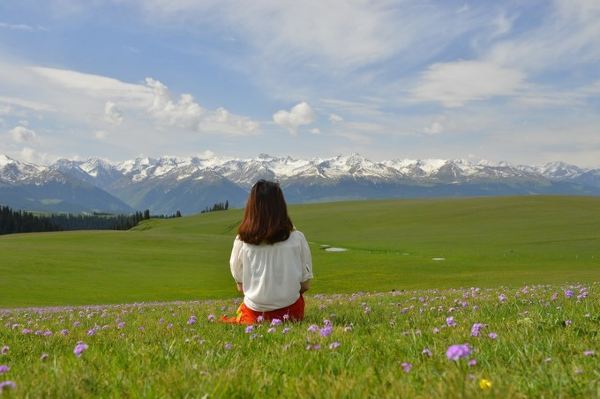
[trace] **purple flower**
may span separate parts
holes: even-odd
[[[564,326],[567,327],[569,327],[572,323],[572,321],[570,320],[565,320],[564,322]]]
[[[327,319],[324,319],[323,321],[323,325],[325,326],[329,326],[332,325],[331,321]]]
[[[439,332],[440,330],[438,329],[440,328],[434,327],[432,331],[434,334],[440,333]]]
[[[44,361],[48,359],[49,355],[46,353],[42,353],[40,357],[40,361]]]
[[[336,341],[334,342],[332,342],[329,346],[330,349],[333,350],[334,350],[341,346],[341,343]]]
[[[313,345],[309,344],[306,346],[306,350],[312,350],[317,351],[315,350],[320,350],[321,348],[320,344],[315,344]]]
[[[319,327],[317,325],[313,324],[309,326],[307,330],[309,332],[315,332],[319,331]]]
[[[196,316],[192,315],[188,320],[187,323],[188,325],[192,325],[196,323],[197,321]]]
[[[412,368],[412,364],[408,362],[405,362],[401,363],[401,366],[405,374],[410,372]]]
[[[270,327],[267,331],[267,333],[274,333],[276,330],[276,328],[274,327]]]
[[[248,334],[252,333],[254,330],[254,326],[252,325],[248,325],[245,329],[245,333]]]
[[[78,321],[76,321],[73,323],[73,327],[77,327],[81,325],[82,324]]]
[[[24,335],[31,334],[32,332],[32,330],[28,328],[24,328],[22,331],[23,336]]]
[[[82,342],[78,342],[73,351],[74,354],[78,357],[80,357],[82,353],[88,349],[88,345]]]
[[[208,321],[210,322],[214,322],[215,318],[215,315],[213,314],[209,314],[207,317]]]
[[[471,336],[478,337],[482,328],[485,327],[485,324],[479,323],[474,323],[471,329]]]
[[[283,316],[283,320],[285,321],[289,320],[289,316],[290,318],[289,314],[284,314]]]
[[[279,319],[275,318],[271,320],[271,326],[277,326],[282,324],[282,321]]]
[[[96,332],[97,331],[93,328],[89,330],[88,329],[87,335],[89,336],[93,336]]]
[[[172,323],[168,323],[167,325],[167,329],[169,329],[173,328],[173,324]]]
[[[584,356],[595,356],[595,352],[592,350],[585,350],[583,353]]]
[[[120,322],[117,324],[117,328],[119,329],[123,329],[125,326],[125,322]]]
[[[62,329],[60,332],[61,335],[65,336],[69,334],[69,331],[66,329]]]
[[[471,352],[469,345],[465,343],[466,344],[461,344],[451,345],[447,350],[446,355],[449,360],[453,360],[456,361],[460,359],[461,358],[468,356]]]
[[[282,330],[282,334],[287,334],[290,330],[291,329],[287,327]]]
[[[432,355],[432,353],[430,349],[429,348],[425,348],[422,350],[422,354],[428,357],[431,357]]]
[[[326,325],[326,326],[320,329],[320,335],[324,337],[328,337],[332,333],[333,329],[331,325]]]
[[[8,347],[10,346],[4,345],[0,350],[0,354],[2,354],[3,355],[8,353],[10,348]]]
[[[0,365],[0,374],[2,374],[8,372],[10,369],[10,367],[6,365]]]
[[[564,293],[565,297],[569,298],[573,297],[574,293],[572,290],[568,289],[569,290],[565,290]]]
[[[468,366],[471,367],[473,367],[477,365],[477,360],[475,359],[470,359],[468,362]]]
[[[558,296],[558,293],[553,293],[551,297],[551,301],[553,301],[557,300]]]
[[[233,344],[228,342],[224,344],[224,349],[229,350],[231,350],[233,348]]]
[[[497,338],[497,334],[494,332],[490,332],[488,335],[489,338],[495,340]]]
[[[0,393],[1,393],[6,389],[16,389],[16,383],[12,381],[2,381],[4,382],[0,382]]]
[[[447,318],[446,319],[446,324],[450,327],[455,327],[457,325],[453,317],[449,317]]]
[[[501,293],[498,297],[499,301],[503,303],[506,302],[507,298],[506,295],[502,294]]]
[[[261,315],[259,315],[256,320],[258,324],[259,323],[262,323],[264,321],[264,317]]]

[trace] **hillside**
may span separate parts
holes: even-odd
[[[528,283],[563,283],[567,281],[599,281],[600,274],[600,198],[590,197],[529,197],[369,201],[290,205],[290,214],[297,228],[304,232],[311,244],[316,278],[312,292],[381,291],[395,289],[472,286],[522,285]],[[130,231],[97,231],[24,234],[0,237],[0,307],[35,305],[108,303],[225,297],[236,296],[228,268],[229,251],[243,210],[236,209],[169,220],[150,220]],[[347,252],[325,252],[320,245],[347,248]]]

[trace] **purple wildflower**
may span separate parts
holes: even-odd
[[[506,302],[507,298],[505,294],[500,294],[498,297],[499,301],[503,303]]]
[[[28,328],[24,328],[22,331],[23,336],[24,335],[31,334],[33,331],[32,330]]]
[[[289,329],[291,328],[287,327],[282,330],[282,334],[286,334],[291,330]]]
[[[60,332],[61,335],[65,336],[69,334],[69,331],[66,329],[62,329]]]
[[[0,393],[1,393],[6,389],[16,389],[16,383],[12,381],[2,381],[4,382],[0,382]]]
[[[412,364],[408,362],[405,362],[401,363],[401,366],[405,374],[410,372],[412,368]]]
[[[9,346],[5,345],[0,349],[0,354],[2,354],[3,355],[8,353],[10,349]]]
[[[96,332],[97,331],[93,328],[89,330],[88,329],[87,334],[89,336],[93,336]]]
[[[341,346],[341,343],[336,341],[334,342],[333,342],[329,345],[329,349],[334,350]]]
[[[271,320],[271,326],[277,326],[282,324],[282,321],[279,319],[275,318]]]
[[[81,325],[82,324],[78,321],[76,321],[73,323],[73,327],[77,327]]]
[[[210,322],[214,322],[215,318],[215,315],[213,314],[209,314],[207,317],[208,321]]]
[[[233,344],[228,342],[224,344],[224,349],[229,350],[231,350],[233,348]]]
[[[118,323],[117,326],[118,329],[123,329],[125,326],[125,322],[122,322],[122,321]]]
[[[173,324],[172,323],[168,323],[167,325],[167,329],[169,329],[173,328]]]
[[[73,351],[74,354],[78,357],[80,357],[82,353],[88,349],[88,345],[82,342],[78,342]]]
[[[571,326],[572,322],[571,320],[565,320],[564,322],[564,326],[567,327]]]
[[[245,333],[248,334],[252,333],[254,330],[254,326],[252,325],[248,325],[245,329]]]
[[[309,326],[307,330],[309,332],[315,332],[319,331],[319,327],[317,325],[313,324]]]
[[[565,290],[564,293],[565,297],[569,298],[573,297],[574,293],[572,290],[568,289],[569,290]]]
[[[446,324],[450,327],[455,327],[457,325],[453,317],[449,317],[447,318],[446,319]]]
[[[283,316],[283,320],[285,321],[289,320],[290,317],[289,314],[284,314]]]
[[[331,321],[327,319],[324,319],[323,321],[323,325],[325,326],[329,326],[332,325]]]
[[[451,345],[447,350],[446,356],[450,360],[458,361],[461,358],[468,356],[471,352],[471,350],[468,344],[458,344],[454,345]]]
[[[2,374],[8,372],[10,369],[10,367],[6,365],[0,365],[0,374]]]
[[[497,338],[497,334],[494,332],[490,332],[488,335],[489,338],[495,340]]]
[[[422,353],[424,356],[431,357],[432,355],[432,353],[430,349],[428,348],[424,348],[422,351]]]
[[[583,353],[584,356],[595,356],[595,352],[592,350],[585,350]]]
[[[478,337],[482,328],[485,327],[485,324],[479,323],[474,323],[471,329],[471,336]]]
[[[473,367],[477,365],[477,360],[475,359],[470,359],[468,362],[468,366],[471,367]]]
[[[326,326],[320,329],[320,335],[324,337],[328,337],[332,333],[333,329],[331,325],[326,325]]]
[[[188,320],[187,323],[188,325],[192,325],[196,323],[197,321],[196,316],[192,315]]]
[[[440,333],[439,332],[440,330],[438,329],[440,328],[434,327],[432,331],[434,334]]]
[[[256,320],[258,324],[259,323],[262,323],[264,321],[264,317],[261,315],[259,315]]]
[[[48,330],[46,330],[43,332],[43,336],[51,336],[53,334],[52,331]]]
[[[270,327],[267,331],[267,333],[274,333],[276,330],[276,328],[274,327]]]
[[[309,344],[306,346],[306,350],[320,350],[321,348],[320,344],[315,344],[313,345]]]

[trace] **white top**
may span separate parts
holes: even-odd
[[[286,307],[294,303],[300,296],[300,283],[313,278],[311,253],[303,233],[294,229],[287,240],[271,244],[254,245],[246,243],[240,240],[239,236],[235,239],[230,259],[231,272],[236,282],[243,284],[244,302],[248,307],[256,311],[268,311]]]

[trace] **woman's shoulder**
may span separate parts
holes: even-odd
[[[290,233],[290,237],[294,236],[295,238],[300,239],[305,239],[305,237],[303,233],[299,230],[295,229]]]

